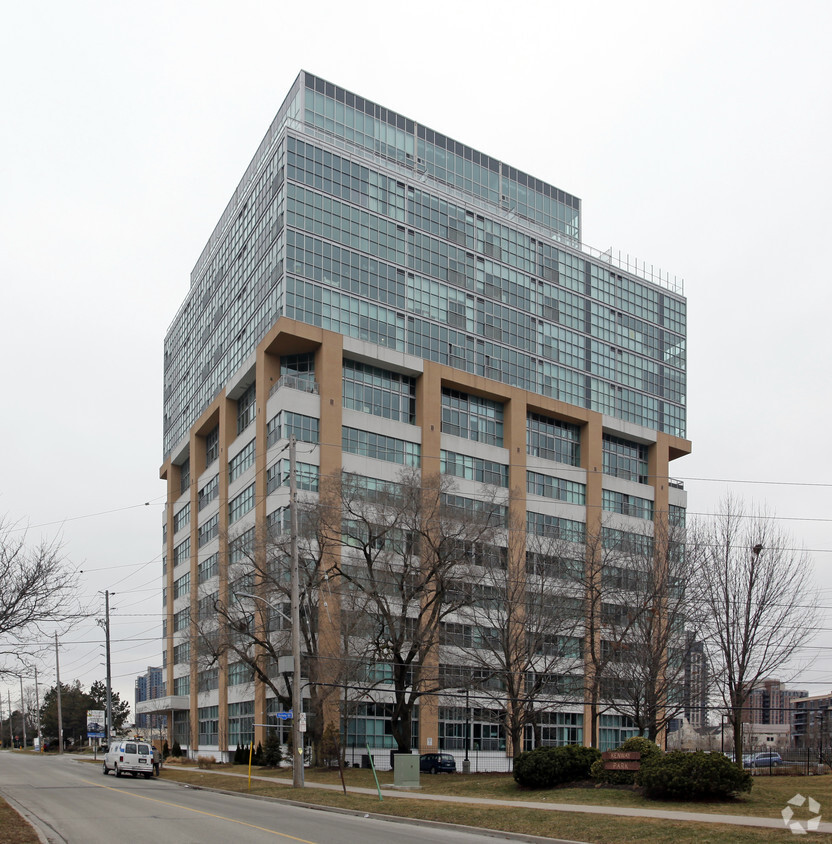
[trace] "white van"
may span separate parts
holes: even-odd
[[[148,779],[152,777],[155,771],[158,776],[158,768],[154,763],[154,749],[149,743],[134,739],[113,741],[104,757],[103,772],[105,776],[112,770],[118,778],[124,773],[130,773],[135,777],[142,773]]]

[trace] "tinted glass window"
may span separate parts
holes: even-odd
[[[138,746],[138,753],[141,755],[148,755],[150,754],[150,750],[149,746],[143,744]]]
[[[125,744],[125,753],[132,754],[136,754],[137,750],[136,744],[130,743]]]

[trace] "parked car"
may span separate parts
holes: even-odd
[[[772,767],[782,765],[783,761],[779,753],[772,751],[768,751],[766,752],[759,752],[752,755],[749,766],[757,768],[766,767]]]
[[[433,774],[442,773],[456,773],[456,763],[454,758],[451,754],[443,753],[429,753],[420,755],[420,772],[425,772]]]
[[[112,770],[118,778],[124,773],[130,773],[135,777],[141,774],[150,779],[157,770],[154,764],[154,748],[149,743],[136,740],[121,740],[112,742],[104,757],[103,772],[105,776]]]

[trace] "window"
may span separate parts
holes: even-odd
[[[219,496],[219,478],[217,474],[198,491],[198,509],[201,510]]]
[[[178,532],[190,522],[190,503],[187,503],[184,507],[174,514],[173,524],[174,528],[174,533]]]
[[[472,440],[503,447],[503,404],[443,387],[442,392],[442,415],[441,428],[442,432]]]
[[[198,680],[198,691],[201,692],[211,691],[217,689],[219,685],[219,672],[217,668],[200,671],[197,676]]]
[[[569,542],[581,543],[585,542],[585,523],[551,515],[527,511],[527,530],[528,534],[562,539]]]
[[[653,538],[648,535],[620,530],[604,526],[602,530],[602,542],[604,549],[615,550],[631,555],[647,558],[652,558],[653,552]]]
[[[440,469],[441,473],[476,481],[504,487],[508,487],[508,466],[491,461],[449,451],[441,450],[440,459]]]
[[[415,378],[351,360],[343,360],[343,407],[411,424],[415,424]]]
[[[202,547],[218,535],[218,514],[216,514],[206,522],[198,527],[198,547]]]
[[[441,493],[441,503],[454,515],[458,514],[461,519],[475,520],[493,526],[506,527],[508,520],[508,509],[505,505],[490,501],[472,498],[455,494]]]
[[[368,431],[344,427],[342,431],[343,450],[349,453],[356,454],[375,459],[390,461],[417,468],[420,464],[420,444],[389,437]]]
[[[255,495],[255,486],[253,482],[237,496],[229,502],[229,522],[231,525],[248,512],[254,507]]]
[[[180,494],[184,494],[189,489],[190,483],[190,462],[187,457],[180,466]]]
[[[603,489],[603,510],[642,519],[649,520],[653,519],[653,502],[647,499],[609,490]]]
[[[187,628],[190,620],[190,607],[185,607],[184,609],[174,614],[173,624],[174,628],[174,632],[178,632]]]
[[[219,565],[219,554],[215,553],[198,564],[198,583],[201,584],[214,576],[218,575]]]
[[[574,466],[580,466],[580,430],[578,426],[534,413],[528,413],[527,418],[527,454]]]
[[[228,685],[230,686],[253,682],[254,678],[254,670],[250,665],[244,662],[236,662],[228,666]]]
[[[315,383],[314,353],[281,356],[281,373],[280,384],[295,389],[311,392],[316,392]]]
[[[254,464],[255,456],[255,440],[251,440],[239,453],[229,460],[229,483],[233,482],[238,478],[250,467]]]
[[[173,686],[173,694],[176,696],[189,696],[190,692],[190,678],[188,674],[174,679]]]
[[[584,505],[586,500],[585,489],[585,484],[554,477],[535,472],[527,471],[527,493],[532,494],[580,505]]]
[[[268,423],[267,432],[267,444],[269,448],[281,439],[288,439],[292,434],[300,442],[319,443],[319,419],[290,411],[281,411]]]
[[[178,645],[174,646],[173,653],[173,659],[175,664],[188,663],[190,659],[190,642],[186,641]]]
[[[173,548],[174,568],[187,561],[190,559],[190,536]]]
[[[218,706],[210,706],[198,708],[198,717],[199,745],[215,745],[218,741]]]
[[[173,594],[175,599],[179,598],[188,594],[190,590],[190,572],[187,572],[186,574],[174,581],[174,590]]]
[[[271,493],[281,487],[288,487],[290,482],[290,460],[279,460],[267,470],[267,493]],[[297,462],[295,478],[298,489],[317,492],[319,481],[319,467],[315,465]]]
[[[214,461],[218,459],[219,453],[219,426],[215,426],[205,437],[206,461],[206,467],[210,466]]]
[[[677,505],[669,504],[669,524],[673,527],[684,528],[686,525],[686,508]]]
[[[229,703],[228,712],[229,746],[252,744],[254,737],[254,701],[245,701],[247,702]],[[229,685],[231,672],[233,665],[229,669]]]
[[[255,529],[252,527],[232,539],[229,543],[229,565],[235,565],[245,560],[254,550]]]
[[[603,434],[603,471],[607,474],[644,484],[648,483],[647,446],[610,435]]]
[[[237,404],[237,434],[240,435],[254,420],[256,413],[256,385],[252,384],[239,398]]]

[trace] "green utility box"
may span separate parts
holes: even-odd
[[[419,756],[412,754],[397,754],[393,756],[394,766],[394,786],[400,788],[416,788],[420,787],[419,771]]]

